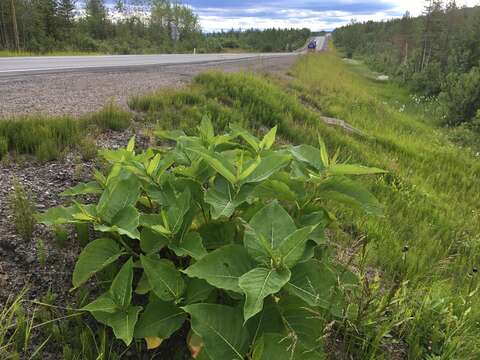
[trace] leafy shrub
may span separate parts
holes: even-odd
[[[277,128],[273,128],[260,140],[242,128],[231,125],[229,133],[216,136],[211,122],[205,117],[198,128],[198,136],[187,136],[181,131],[160,131],[158,135],[176,142],[175,149],[164,152],[151,149],[139,154],[134,151],[134,138],[125,149],[100,151],[101,155],[112,165],[106,177],[96,175],[96,181],[78,185],[63,194],[69,196],[96,193],[100,195],[98,204],[85,205],[77,202],[69,208],[54,208],[38,216],[41,222],[50,226],[69,223],[91,224],[100,236],[82,250],[73,273],[73,287],[78,288],[106,267],[119,269],[106,292],[84,307],[99,322],[111,327],[116,337],[128,345],[135,339],[145,339],[148,348],[157,347],[189,321],[190,333],[187,340],[193,353],[213,359],[243,359],[248,353],[255,359],[269,359],[275,356],[303,359],[322,357],[322,328],[317,313],[340,318],[344,306],[341,288],[355,285],[354,276],[347,269],[315,256],[316,250],[326,245],[325,229],[335,221],[324,206],[331,200],[364,209],[368,213],[377,214],[382,210],[374,196],[346,176],[379,173],[379,169],[337,163],[329,158],[324,143],[320,140],[320,148],[307,145],[273,148]]]
[[[14,221],[15,226],[17,234],[21,236],[23,240],[30,241],[32,238],[34,227],[36,222],[34,216],[35,208],[30,196],[24,188],[18,181],[14,185],[14,191],[10,198],[10,207],[13,213]]]
[[[447,77],[440,96],[440,101],[445,110],[446,122],[450,125],[458,125],[462,123],[472,121],[480,108],[480,67],[475,67],[470,72],[462,74],[449,74]]]

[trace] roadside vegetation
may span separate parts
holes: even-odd
[[[479,163],[477,154],[450,141],[450,130],[438,127],[436,103],[421,102],[394,83],[377,81],[363,65],[346,63],[333,51],[301,57],[286,76],[266,77],[244,73],[230,74],[211,72],[198,75],[188,88],[161,91],[130,99],[129,108],[140,113],[146,134],[156,140],[152,149],[139,148],[132,139],[127,149],[100,152],[105,161],[93,181],[66,191],[65,196],[95,201],[67,203],[70,207],[50,210],[37,219],[55,227],[69,222],[84,248],[74,272],[73,283],[80,300],[49,315],[53,325],[59,325],[58,341],[51,345],[57,351],[87,354],[84,359],[96,359],[102,352],[105,359],[115,359],[129,351],[148,351],[171,358],[204,358],[208,353],[211,359],[242,358],[247,352],[256,360],[293,355],[295,359],[321,358],[322,354],[331,359],[477,359],[480,352],[478,282],[480,207]],[[263,226],[273,219],[282,218],[281,225],[291,221],[313,241],[299,241],[303,255],[294,262],[286,261],[282,248],[252,247],[251,234],[264,234]],[[232,246],[238,260],[243,253],[251,266],[235,273],[246,281],[232,282],[215,277],[214,256],[223,251],[221,266],[228,258]],[[178,315],[168,327],[151,326],[148,315],[162,310]],[[263,292],[255,285],[267,268],[276,274]],[[358,131],[352,132],[338,126],[327,125],[321,116],[343,120]],[[50,333],[40,325],[31,346],[40,346]],[[250,329],[260,313],[271,319],[265,328]],[[135,327],[135,321],[120,327],[124,314],[136,320],[141,306],[147,306],[136,321],[144,327]],[[94,237],[79,224],[89,223],[104,235]],[[81,344],[69,338],[69,331],[85,334]],[[309,271],[311,261],[326,267],[328,271]],[[88,255],[99,245],[106,258]],[[255,179],[255,193],[249,193],[246,179]],[[163,282],[156,282],[159,269],[170,277]],[[101,325],[84,313],[85,323],[76,319],[87,310]],[[233,246],[224,244],[225,238],[238,238]],[[225,334],[232,347],[228,347],[218,334]],[[182,223],[172,226],[170,218],[182,219]],[[69,320],[53,320],[70,313]],[[293,276],[301,267],[306,275]],[[252,176],[261,169],[267,176]],[[230,270],[241,264],[227,263]],[[368,168],[344,164],[363,164]],[[222,321],[213,321],[221,313]]]
[[[33,155],[38,159],[45,161],[58,159],[70,151],[75,150],[80,150],[82,154],[87,154],[89,150],[87,141],[89,135],[109,130],[118,131],[124,130],[130,126],[132,115],[111,104],[100,111],[79,118],[67,117],[51,117],[34,115],[10,119],[1,119],[0,124],[0,160],[8,155],[15,156],[28,154]]]
[[[1,0],[0,5],[0,56],[58,55],[121,54],[192,53],[194,49],[198,52],[249,51],[292,51],[303,46],[310,34],[309,29],[292,29],[286,30],[276,29],[221,32],[213,34],[203,34],[197,16],[190,7],[176,1],[164,0],[160,1],[152,0],[132,2],[121,0],[116,1],[114,6],[103,0],[89,0],[78,2],[71,0],[39,0],[35,1],[23,0]],[[82,16],[77,15],[82,11]]]
[[[450,127],[461,127],[452,133],[452,138],[462,145],[473,146],[480,150],[480,113],[480,70],[479,66],[480,56],[480,7],[461,8],[453,1],[425,1],[425,11],[421,17],[413,17],[407,12],[403,18],[382,22],[354,23],[336,30],[333,34],[336,46],[342,49],[346,56],[361,59],[376,70],[387,74],[406,85],[417,95],[419,100],[425,102],[435,102],[441,113],[436,120],[442,125]]]

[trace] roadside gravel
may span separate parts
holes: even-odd
[[[98,110],[111,101],[118,104],[123,108],[127,108],[127,101],[130,96],[140,94],[167,87],[178,87],[187,83],[198,73],[209,70],[216,69],[228,72],[233,72],[241,70],[272,73],[285,70],[295,62],[296,56],[265,59],[253,59],[230,62],[224,62],[201,64],[174,65],[153,67],[133,68],[127,71],[123,70],[96,70],[30,75],[23,75],[8,77],[0,77],[0,118],[30,114],[69,115],[78,116]]]

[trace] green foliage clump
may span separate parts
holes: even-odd
[[[439,99],[445,109],[445,120],[448,125],[458,125],[466,122],[470,122],[474,120],[480,107],[480,67],[476,67],[467,73],[461,74],[449,74],[446,79]]]
[[[111,164],[109,173],[88,184],[80,184],[64,193],[67,197],[99,192],[98,204],[84,205],[78,202],[67,208],[55,208],[37,216],[44,225],[72,224],[91,224],[101,236],[86,245],[79,257],[73,273],[73,287],[78,288],[108,267],[116,272],[106,292],[81,309],[92,314],[97,321],[112,328],[115,336],[129,346],[135,339],[145,339],[148,348],[155,348],[189,322],[190,334],[186,339],[193,352],[213,359],[242,359],[248,354],[256,359],[267,359],[278,356],[294,359],[305,359],[305,353],[315,359],[323,357],[321,338],[323,334],[322,319],[341,318],[345,304],[344,294],[356,287],[356,277],[345,268],[320,255],[327,246],[325,230],[336,222],[326,207],[331,201],[362,209],[367,213],[380,214],[382,209],[376,198],[348,176],[381,173],[379,169],[338,163],[329,157],[324,143],[320,139],[318,147],[307,145],[274,147],[277,127],[273,128],[260,139],[237,125],[231,125],[227,133],[216,135],[212,123],[205,117],[199,125],[195,136],[188,136],[180,130],[160,131],[156,135],[176,143],[176,148],[166,151],[150,149],[137,155],[133,138],[125,149],[101,151],[101,155]]]
[[[101,130],[107,130],[120,131],[124,130],[130,126],[131,118],[131,114],[125,111],[124,111],[114,104],[111,103],[98,112],[86,116],[81,120],[84,122],[83,126],[92,126]]]
[[[97,154],[97,146],[95,141],[92,137],[88,136],[79,141],[78,148],[78,149],[83,160],[87,161],[91,160],[95,158]]]
[[[100,111],[77,119],[68,117],[22,117],[10,119],[2,119],[0,122],[0,151],[7,150],[16,154],[28,154],[35,155],[39,160],[46,161],[61,158],[65,151],[79,147],[83,148],[83,140],[88,134],[88,130],[99,130],[103,131],[108,130],[118,131],[126,129],[130,125],[131,115],[112,104],[110,104]]]
[[[17,234],[20,235],[23,240],[28,241],[32,239],[34,228],[36,222],[34,217],[35,209],[34,204],[29,194],[19,182],[15,182],[14,186],[14,190],[9,199],[10,203],[10,208],[13,213],[14,222]]]

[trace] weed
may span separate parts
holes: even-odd
[[[36,240],[36,252],[38,261],[41,266],[44,267],[46,266],[47,258],[47,249],[45,244],[43,240],[39,238],[39,239]]]
[[[53,228],[54,238],[56,242],[56,243],[60,248],[64,248],[70,236],[70,232],[68,228],[64,226],[60,225],[57,225],[53,226]]]
[[[91,115],[87,115],[83,120],[86,125],[93,126],[102,130],[108,130],[119,131],[124,130],[129,127],[132,116],[130,113],[124,111],[117,106],[112,103],[106,106],[100,111]]]
[[[80,153],[83,160],[87,161],[91,160],[95,158],[97,154],[97,147],[96,143],[94,139],[88,136],[79,141],[78,148],[78,149]]]
[[[4,158],[8,153],[8,139],[5,137],[4,136],[0,136],[0,160]]]
[[[290,358],[308,348],[318,357],[323,353],[317,342],[322,330],[318,328],[313,337],[302,335],[302,327],[316,327],[316,322],[301,307],[313,307],[317,313],[338,314],[343,298],[329,296],[338,280],[354,286],[355,278],[349,271],[314,258],[315,250],[325,237],[325,226],[331,222],[323,206],[328,199],[364,209],[368,214],[378,214],[382,211],[375,198],[347,175],[383,174],[382,170],[355,165],[339,164],[329,156],[324,143],[318,138],[319,148],[303,145],[274,149],[277,127],[269,131],[260,139],[233,123],[228,134],[216,135],[209,117],[205,116],[198,127],[196,136],[185,136],[181,132],[159,131],[158,136],[176,140],[177,147],[162,155],[150,149],[140,155],[135,152],[135,137],[130,140],[126,149],[101,151],[102,156],[112,165],[97,205],[83,205],[77,202],[72,207],[51,209],[38,217],[46,225],[83,222],[104,233],[102,237],[87,244],[75,265],[72,282],[77,289],[108,265],[114,265],[116,273],[108,291],[85,307],[99,322],[113,328],[115,336],[129,347],[135,338],[144,339],[148,348],[156,348],[184,325],[187,313],[191,315],[190,328],[204,340],[205,346],[212,359],[241,358],[270,342],[274,343],[289,333],[293,345],[287,343],[277,347],[277,352]],[[257,314],[267,322],[279,322],[274,334],[268,335],[259,329],[258,338],[247,331],[244,324],[255,326]],[[140,296],[151,295],[145,308],[132,304],[132,285]],[[137,267],[143,271],[143,282],[133,283],[134,259],[140,259]],[[169,321],[168,329],[155,325],[154,314],[159,314]],[[292,312],[303,312],[294,325],[290,325]],[[226,231],[231,235],[214,241],[214,233]],[[189,286],[191,291],[204,293],[200,299],[187,296]],[[213,291],[220,293],[221,299],[205,302]],[[87,194],[90,190],[87,185],[84,190],[72,192],[72,196]],[[275,309],[267,310],[277,297],[281,299]],[[230,337],[232,333],[240,334],[240,343]],[[192,289],[195,279],[205,280]],[[231,346],[232,342],[245,344]]]
[[[14,190],[9,199],[10,203],[10,208],[13,213],[14,222],[17,234],[25,241],[31,241],[36,222],[34,216],[35,208],[31,197],[22,185],[17,181],[14,182]]]

